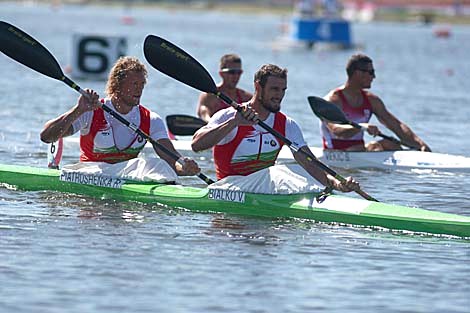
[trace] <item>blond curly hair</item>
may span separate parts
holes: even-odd
[[[148,75],[145,65],[136,58],[127,56],[125,57],[120,57],[116,62],[110,71],[107,82],[106,87],[106,92],[108,96],[116,95],[120,88],[122,80],[126,77],[129,72],[139,72],[143,73],[146,79]]]

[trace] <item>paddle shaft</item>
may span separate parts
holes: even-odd
[[[290,147],[293,151],[302,153],[306,156],[308,161],[314,162],[323,170],[337,179],[343,183],[347,180],[346,179],[329,167],[315,158],[314,158],[306,152],[300,149],[300,148],[287,138],[259,119],[256,123],[274,136],[282,141]],[[239,112],[242,112],[242,107],[237,103],[227,96],[219,91],[215,95],[234,108]],[[380,202],[365,192],[359,189],[354,191],[364,198],[371,201]]]
[[[161,150],[168,155],[174,160],[178,162],[183,167],[184,160],[161,144],[154,140],[149,135],[142,131],[139,127],[125,119],[103,103],[99,102],[102,109],[108,113],[137,134],[149,141],[153,146],[153,147]],[[61,80],[66,84],[77,91],[83,96],[88,97],[88,94],[79,86],[67,77],[63,76]],[[208,184],[214,183],[214,181],[202,173],[198,173],[197,176],[201,179]]]
[[[394,137],[386,135],[380,132],[376,135],[378,136],[385,139],[395,143],[401,145],[408,147],[412,149],[416,149],[417,151],[417,148],[409,145]],[[363,127],[359,124],[352,121],[348,121],[347,123],[357,129],[367,130],[366,127]]]

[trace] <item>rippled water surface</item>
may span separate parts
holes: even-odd
[[[0,188],[0,312],[398,312],[470,312],[470,246],[468,241],[426,236],[418,236],[294,220],[275,220],[212,214],[200,214],[156,206],[100,200],[51,192],[21,192]],[[289,69],[288,90],[282,109],[299,122],[310,145],[320,145],[318,123],[305,101],[308,95],[322,95],[345,81],[344,65],[353,51],[286,49],[277,41],[285,16],[244,16],[229,12],[215,13],[132,9],[135,25],[121,24],[124,8],[68,6],[53,11],[47,6],[32,7],[1,3],[0,18],[20,27],[43,43],[64,67],[70,64],[73,33],[94,33],[126,36],[128,43],[128,53],[143,58],[142,43],[147,34],[160,35],[182,47],[200,61],[217,80],[218,59],[223,53],[236,52],[242,56],[245,72],[240,83],[243,88],[252,90],[252,74],[264,63],[275,63]],[[470,27],[453,25],[450,39],[433,38],[432,28],[417,24],[353,24],[353,39],[374,59],[377,75],[372,91],[380,95],[391,111],[415,130],[435,151],[470,156],[469,119]],[[44,122],[69,109],[76,102],[77,94],[65,85],[34,72],[0,54],[0,103],[0,162],[8,164],[46,165],[46,146],[40,144],[38,135]],[[382,201],[426,208],[432,210],[470,215],[470,175],[464,174],[424,173],[340,170],[341,174],[355,176],[366,191]],[[141,101],[162,116],[175,113],[194,114],[198,92],[149,68],[149,81]],[[104,81],[77,81],[82,86],[104,91]],[[63,163],[75,162],[79,152],[67,149]],[[215,177],[209,161],[199,160],[206,174]],[[197,179],[191,178],[186,182],[200,184]]]

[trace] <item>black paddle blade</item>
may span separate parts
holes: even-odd
[[[148,35],[144,42],[144,54],[146,59],[154,68],[167,75],[183,83],[201,91],[214,94],[217,93],[217,88],[212,78],[205,68],[196,60],[190,55],[180,48],[164,39],[160,37],[152,35]]]
[[[314,96],[309,96],[308,101],[312,110],[320,119],[341,124],[349,124],[349,122],[342,111],[337,106],[330,102],[322,98]]]
[[[166,122],[169,130],[172,134],[182,136],[192,136],[198,129],[207,124],[206,122],[199,118],[187,115],[167,115],[166,118]]]
[[[0,21],[0,50],[9,57],[26,66],[36,71],[52,78],[61,80],[64,75],[58,63],[51,53],[36,40],[32,37],[16,27],[4,21]]]

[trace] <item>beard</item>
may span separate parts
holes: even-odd
[[[275,106],[267,104],[263,104],[263,107],[272,113],[276,113],[280,111],[280,106]]]
[[[275,105],[271,104],[270,102],[265,100],[264,96],[261,96],[259,100],[260,100],[261,104],[262,107],[272,113],[276,113],[280,111],[280,103],[278,106],[277,104]]]

